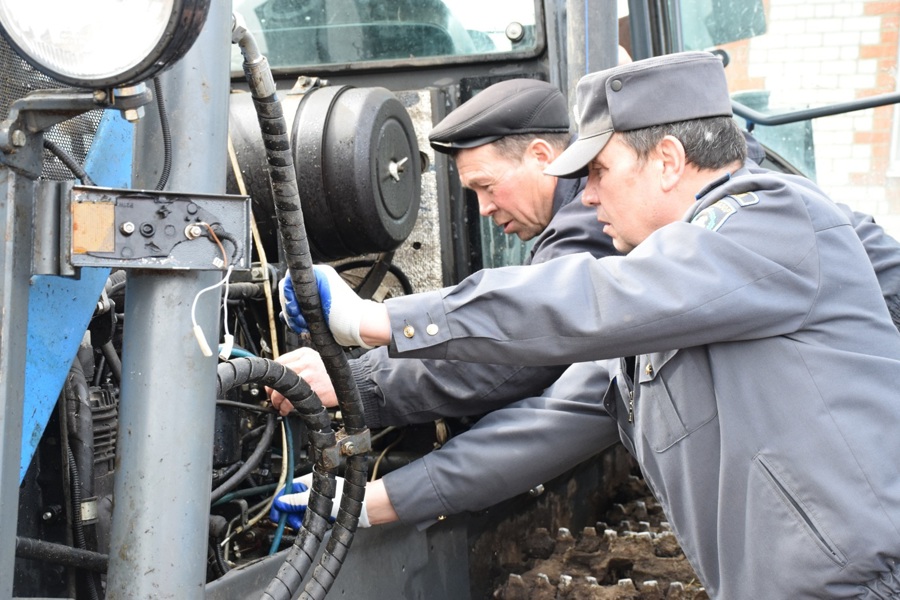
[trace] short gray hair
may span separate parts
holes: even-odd
[[[505,136],[492,143],[493,147],[500,156],[506,159],[520,161],[529,144],[536,139],[543,139],[559,153],[565,150],[568,146],[572,136],[568,133],[544,133],[540,134],[520,134]]]
[[[679,140],[684,147],[687,162],[702,170],[716,170],[737,161],[743,163],[747,157],[746,141],[737,123],[729,116],[706,118],[652,126],[647,128],[623,132],[619,134],[625,144],[634,150],[640,160],[644,161],[666,135],[671,135]]]

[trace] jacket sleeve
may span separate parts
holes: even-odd
[[[603,410],[601,400],[609,382],[608,371],[603,363],[582,363],[571,366],[543,395],[522,400],[486,415],[471,429],[449,441],[444,447],[384,476],[384,482],[389,498],[402,522],[426,528],[440,516],[483,509],[548,481],[618,441],[618,429],[614,420]]]
[[[389,359],[386,349],[377,349],[350,363],[364,404],[367,422],[370,427],[379,427],[427,422],[442,417],[457,417],[482,414],[514,401],[539,394],[562,373],[566,365],[548,366],[492,365],[490,359],[476,364],[457,361],[410,360],[400,361]],[[598,223],[595,208],[582,206],[579,193],[574,199],[557,211],[549,225],[535,242],[531,260],[534,265],[564,255],[585,252],[596,257],[618,254]],[[496,308],[505,318],[516,319],[516,315],[501,304]]]
[[[482,363],[475,364],[458,361],[430,360],[398,360],[390,358],[385,348],[377,348],[352,361],[351,367],[364,407],[367,425],[372,428],[428,422],[443,417],[459,417],[484,413],[522,398],[538,394],[564,372],[565,366],[538,366],[528,367]]]
[[[840,236],[842,247],[854,237],[846,218],[828,199],[814,199],[815,209],[812,214],[804,196],[773,176],[765,181],[732,179],[735,192],[741,184],[771,186],[758,192],[765,199],[751,205],[752,197],[739,201],[726,198],[698,204],[685,219],[655,231],[627,256],[594,259],[584,254],[562,257],[539,266],[493,269],[475,274],[453,288],[386,301],[393,330],[391,352],[403,356],[479,361],[489,356],[522,364],[560,364],[649,353],[712,343],[782,335],[799,329],[821,287],[817,235]],[[421,314],[426,311],[437,327],[435,335],[399,336],[398,320],[424,332]],[[713,207],[725,212],[728,220],[688,222]],[[501,319],[491,307],[500,305],[520,319]],[[862,252],[858,239],[849,251]]]

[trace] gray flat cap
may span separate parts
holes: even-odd
[[[576,118],[578,122],[578,139],[544,170],[545,174],[571,178],[584,176],[588,165],[604,147],[613,133],[645,128],[651,126],[717,116],[733,116],[722,60],[708,52],[684,52],[642,60],[584,76],[576,86]]]
[[[435,126],[429,136],[430,145],[437,151],[447,153],[455,149],[471,148],[490,143],[509,135],[536,133],[568,133],[570,124],[566,99],[556,87],[546,82],[533,79],[511,79],[491,85],[457,108]]]

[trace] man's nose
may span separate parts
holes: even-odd
[[[489,199],[483,199],[479,194],[478,201],[479,207],[479,211],[480,215],[484,217],[488,217],[492,215],[496,210],[494,203]]]
[[[599,195],[591,184],[586,186],[584,191],[582,195],[582,204],[589,206],[597,206],[600,204]]]

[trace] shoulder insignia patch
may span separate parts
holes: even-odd
[[[753,205],[758,204],[760,200],[758,196],[753,192],[747,192],[742,194],[732,195],[729,197],[733,198],[740,206],[744,207]]]
[[[729,217],[737,212],[737,209],[723,199],[704,209],[694,217],[690,222],[711,231],[717,231]]]

